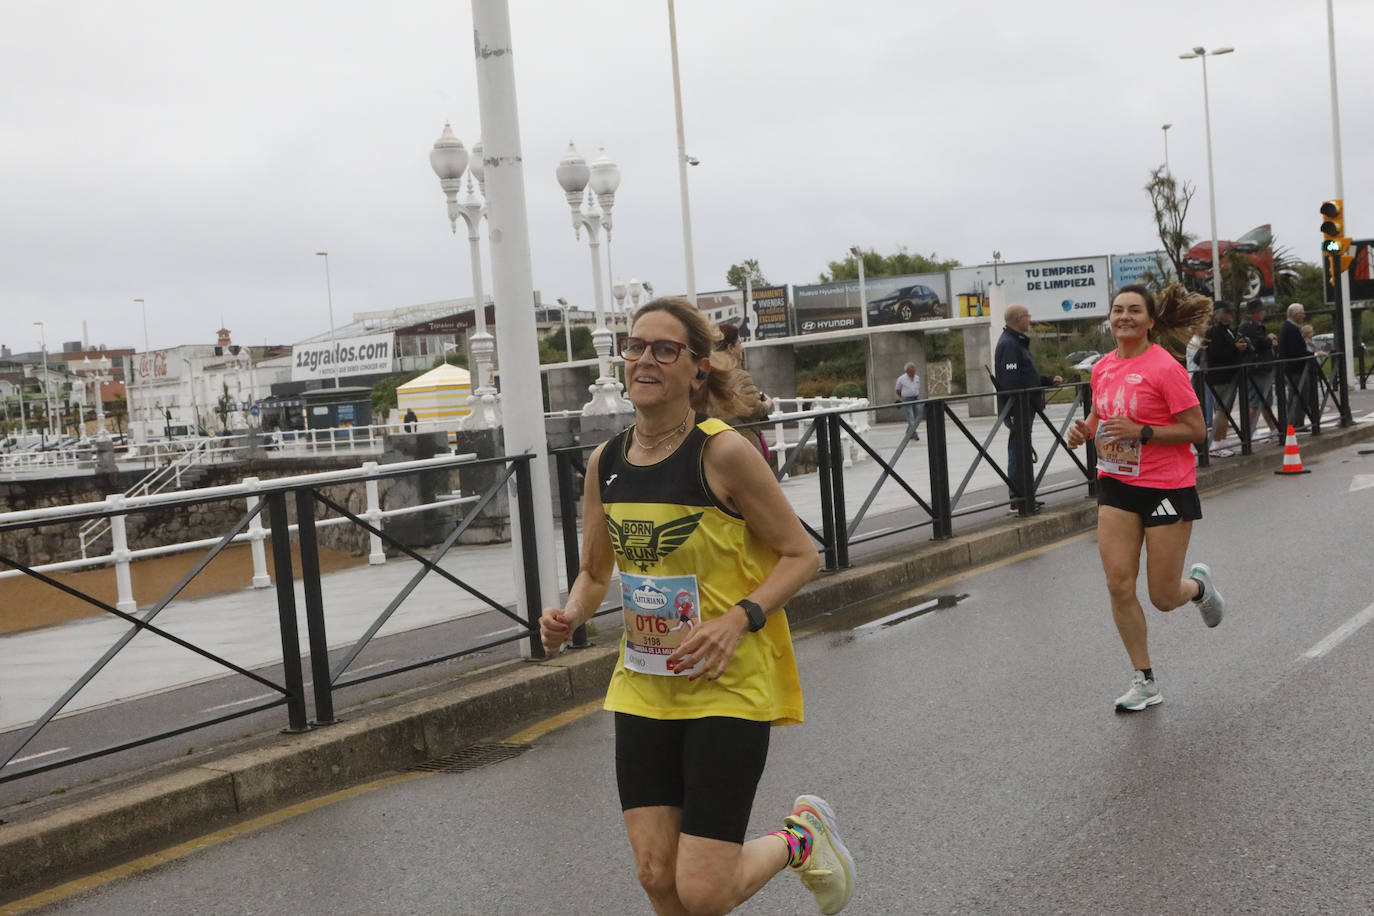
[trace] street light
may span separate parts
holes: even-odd
[[[561,315],[565,332],[565,343],[566,361],[572,361],[572,351],[569,316],[569,308],[567,298],[560,297],[556,300],[560,306]]]
[[[83,359],[83,367],[87,382],[94,382],[96,391],[95,402],[97,418],[97,439],[108,439],[108,434],[105,424],[105,417],[103,405],[103,386],[112,379],[107,374],[111,364],[107,356],[102,355],[97,362],[93,365],[88,355]],[[93,368],[99,371],[92,372]]]
[[[668,18],[675,107],[678,165],[680,189],[685,267],[688,298],[694,306],[697,304],[690,211],[687,178],[687,165],[696,166],[700,161],[686,154],[675,20],[674,0],[668,0]]]
[[[469,415],[463,422],[464,429],[491,429],[501,425],[497,390],[490,383],[490,366],[494,348],[494,338],[486,330],[480,251],[480,226],[485,206],[473,191],[473,179],[483,170],[480,161],[480,140],[474,147],[474,157],[470,158],[460,139],[453,134],[450,124],[446,123],[430,154],[431,165],[439,179],[446,198],[452,233],[456,234],[457,219],[461,216],[467,226],[472,275],[475,331],[469,340],[475,378]],[[461,205],[457,198],[465,171],[469,172],[467,197]]]
[[[579,239],[582,228],[587,230],[592,263],[596,325],[592,336],[598,362],[598,378],[591,387],[592,397],[582,412],[588,415],[611,415],[631,409],[622,397],[620,385],[609,371],[614,335],[605,325],[604,287],[599,257],[600,231],[604,226],[609,236],[615,189],[619,182],[619,171],[603,151],[590,168],[571,142],[556,170],[556,176],[564,191],[570,207],[575,234]]]
[[[1213,298],[1220,298],[1222,289],[1216,217],[1212,148],[1210,125],[1210,108],[1206,61],[1206,57],[1233,53],[1234,47],[1223,47],[1209,51],[1199,45],[1188,52],[1179,55],[1180,59],[1187,60],[1197,58],[1201,60],[1204,89],[1204,105],[1207,151],[1210,217],[1211,223],[1212,255],[1213,272],[1212,276]]]
[[[151,379],[144,380],[143,389],[143,439],[145,443],[149,437],[149,427],[151,423],[152,400],[150,389]],[[140,305],[145,341],[144,357],[151,359],[150,350],[146,306],[145,300],[141,298],[136,298],[132,300]],[[135,416],[131,404],[130,409],[130,419]],[[126,366],[126,389],[129,374]],[[138,375],[143,375],[140,369]],[[151,366],[149,371],[151,375]]]
[[[1168,159],[1168,150],[1167,131],[1173,126],[1172,123],[1166,123],[1162,125],[1163,136],[1165,173],[1169,172]]]
[[[332,307],[332,285],[330,277],[328,255],[328,251],[316,251],[315,255],[324,257],[330,325],[330,340],[333,341],[335,337],[335,332],[334,315]],[[335,362],[334,387],[338,388],[340,385],[338,365]]]
[[[42,384],[45,406],[45,417],[49,435],[56,435],[53,427],[52,408],[49,391],[48,364],[44,322],[38,320],[32,324],[40,328],[43,368],[43,380]]]
[[[857,263],[860,301],[860,307],[861,327],[865,329],[868,327],[867,316],[866,282],[863,254],[859,246],[851,246],[850,251]]]

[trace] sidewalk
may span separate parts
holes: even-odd
[[[508,663],[479,676],[461,678],[439,693],[354,717],[340,725],[274,740],[271,746],[188,765],[135,785],[116,788],[0,828],[0,901],[285,804],[512,732],[521,722],[600,697],[614,660],[615,648],[599,648],[536,664]],[[935,543],[917,534],[898,539],[880,556],[869,556],[852,568],[820,576],[789,603],[789,619],[797,626],[918,587],[923,583],[1090,528],[1095,518],[1095,504],[1083,498],[1066,499],[1033,519],[1008,518],[1002,510],[959,523],[954,539]],[[272,592],[245,591],[172,606],[159,621],[195,630],[235,659],[280,657]],[[94,619],[0,639],[0,692],[15,679],[10,664],[22,659],[26,675],[63,691],[72,678],[53,673],[69,654],[101,652],[126,625]],[[410,575],[413,562],[332,573],[323,582],[332,643],[361,632]],[[131,652],[147,640],[145,654],[94,681],[108,699],[133,690],[155,690],[181,679],[206,676],[193,662],[169,660],[162,639],[142,635],[129,647]],[[461,548],[449,562],[499,601],[513,598],[509,545]],[[473,612],[477,602],[444,582],[441,600],[428,591],[428,578],[388,625],[399,630]],[[1198,475],[1203,489],[1275,470],[1282,448],[1268,448],[1248,457],[1218,461]],[[1374,438],[1374,424],[1368,422],[1303,440],[1304,461]],[[803,517],[819,519],[819,498],[814,474],[786,482],[788,497]],[[858,506],[864,481],[876,481],[881,469],[869,460],[845,471],[850,506]],[[901,469],[914,485],[923,469],[924,450],[903,457]],[[869,441],[896,443],[902,427],[876,427]],[[911,497],[891,486],[893,497],[880,496],[874,506],[906,506]],[[1361,399],[1357,419],[1374,406],[1373,396]],[[29,704],[49,694],[29,689]],[[992,488],[1000,488],[1000,480],[990,471]],[[1316,474],[1303,478],[1310,485],[1322,479]],[[11,719],[8,694],[2,710]]]

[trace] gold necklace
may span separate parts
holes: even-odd
[[[652,444],[646,442],[639,435],[638,424],[632,430],[632,437],[642,450],[649,452],[660,447],[669,452],[674,448],[674,444],[662,444],[666,441],[686,431],[689,421],[694,414],[690,407],[683,420],[678,426],[655,438]]]

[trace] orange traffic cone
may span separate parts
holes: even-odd
[[[1284,450],[1283,464],[1282,468],[1274,473],[1280,475],[1291,475],[1311,473],[1303,468],[1295,431],[1293,425],[1289,424],[1287,428]]]

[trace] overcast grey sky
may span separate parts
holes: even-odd
[[[702,163],[689,171],[698,290],[720,289],[730,263],[754,256],[772,282],[809,283],[851,244],[985,262],[996,248],[1010,261],[1148,250],[1156,246],[1143,185],[1164,156],[1164,122],[1173,172],[1199,187],[1187,228],[1209,237],[1201,64],[1177,58],[1193,45],[1238,49],[1209,61],[1219,236],[1227,239],[1270,221],[1280,241],[1315,262],[1319,205],[1334,189],[1324,0],[1157,0],[1149,5],[1082,0],[849,0],[677,0],[687,151]],[[51,348],[80,337],[84,319],[92,344],[143,347],[137,296],[146,299],[152,346],[210,342],[222,319],[238,343],[290,343],[329,327],[321,249],[329,249],[335,316],[469,295],[467,241],[450,234],[442,195],[426,158],[446,119],[469,148],[479,136],[470,5],[460,0],[244,0],[231,4],[149,0],[0,4],[0,344],[36,350],[41,319]],[[589,161],[603,144],[622,169],[613,252],[616,274],[650,279],[661,294],[685,289],[666,7],[664,0],[511,0],[535,285],[547,302],[592,303],[588,246],[575,240],[554,170],[571,138]],[[1367,95],[1374,82],[1374,2],[1335,0],[1347,210],[1354,236],[1374,236],[1374,126]]]

